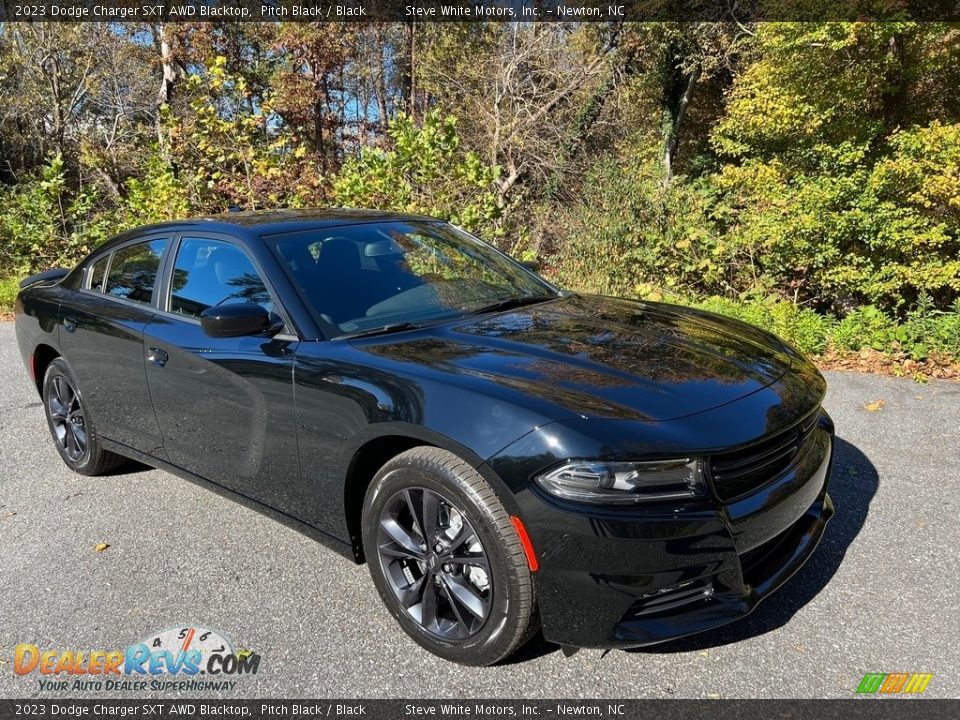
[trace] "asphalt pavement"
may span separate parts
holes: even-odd
[[[583,650],[570,657],[538,638],[509,663],[486,669],[465,668],[434,658],[405,637],[379,601],[365,567],[355,565],[283,525],[167,473],[152,468],[95,479],[74,475],[60,460],[50,439],[39,399],[19,358],[12,323],[0,323],[0,697],[126,696],[121,692],[78,693],[40,690],[37,672],[20,678],[13,671],[14,646],[23,642],[54,650],[123,648],[163,629],[190,625],[219,630],[237,646],[256,650],[262,657],[258,673],[237,679],[234,689],[210,697],[637,698],[851,697],[865,672],[931,672],[927,696],[960,698],[960,383],[936,381],[921,385],[912,380],[829,372],[826,406],[836,422],[838,440],[831,492],[838,511],[814,557],[790,582],[745,619],[717,631],[636,652]]]

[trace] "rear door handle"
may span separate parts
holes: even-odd
[[[77,326],[77,321],[72,318],[64,318],[63,323],[64,330],[70,333],[72,333],[76,330]]]
[[[158,367],[164,367],[169,359],[168,353],[164,350],[157,348],[149,348],[148,356],[148,360]]]

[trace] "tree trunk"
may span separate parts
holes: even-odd
[[[663,163],[664,169],[664,185],[668,186],[672,183],[674,162],[679,140],[680,131],[688,107],[702,72],[700,65],[693,69],[688,77],[684,91],[680,98],[676,108],[670,108],[671,114],[671,120],[667,132],[664,145]]]
[[[161,147],[165,146],[165,139],[162,127],[161,109],[172,101],[175,83],[177,78],[176,66],[174,61],[168,27],[166,23],[159,23],[156,30],[157,43],[159,48],[162,72],[162,76],[157,99],[157,135]]]
[[[508,195],[522,174],[520,169],[516,165],[513,157],[508,156],[506,163],[508,175],[497,183],[497,193],[496,204],[499,210],[503,210],[507,207]]]
[[[321,99],[317,99],[313,108],[313,121],[314,129],[313,148],[320,158],[321,170],[324,174],[327,170],[327,164],[326,149],[324,139],[323,117],[324,113],[324,101]]]
[[[46,70],[51,92],[51,113],[53,128],[54,144],[61,157],[65,157],[65,149],[64,145],[65,135],[65,126],[64,99],[61,87],[61,68],[55,55],[52,51],[41,63]]]
[[[381,134],[385,134],[389,121],[389,112],[388,108],[386,83],[384,78],[385,70],[381,67],[380,71],[376,79],[375,90],[379,117],[378,124]]]
[[[417,89],[416,84],[416,22],[412,21],[409,26],[409,74],[408,97],[408,112],[415,123],[417,117],[416,98]]]
[[[589,132],[599,117],[607,100],[616,87],[616,73],[611,69],[607,77],[578,115],[566,141],[563,146],[558,165],[547,180],[545,192],[549,200],[557,199],[566,166],[576,155]]]
[[[905,112],[909,107],[905,67],[906,63],[905,37],[901,34],[895,33],[888,39],[888,55],[889,61],[884,76],[885,86],[882,96],[883,119],[885,135],[892,134],[901,124]]]

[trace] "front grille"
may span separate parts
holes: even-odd
[[[792,463],[802,448],[811,440],[818,421],[819,412],[814,412],[809,417],[785,431],[778,433],[740,450],[709,456],[707,464],[708,472],[720,500],[731,501],[764,485],[784,472]]]

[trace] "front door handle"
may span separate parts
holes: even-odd
[[[67,332],[72,333],[76,330],[77,326],[77,321],[72,318],[64,318],[63,323],[64,330]]]
[[[155,365],[163,368],[169,359],[169,356],[167,352],[158,348],[149,348],[148,356],[148,360]]]

